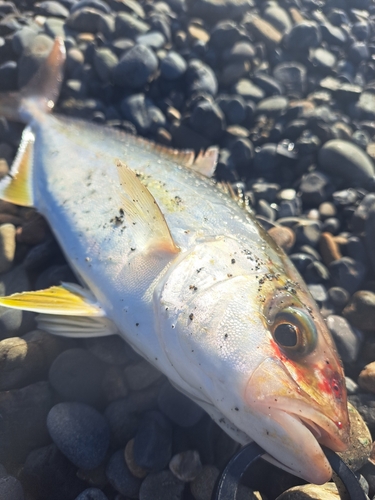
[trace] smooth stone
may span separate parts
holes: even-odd
[[[148,32],[150,28],[149,24],[145,22],[131,14],[127,12],[120,12],[116,15],[115,22],[115,29],[114,38],[127,38],[134,39],[138,36],[144,34]]]
[[[204,414],[202,408],[177,390],[168,382],[166,382],[161,389],[158,396],[158,407],[160,411],[174,423],[183,428],[190,427],[198,423]]]
[[[12,266],[15,254],[16,246],[16,229],[14,225],[10,224],[2,224],[0,227],[0,273],[7,272]]]
[[[14,52],[20,57],[24,51],[32,42],[38,33],[38,30],[33,27],[28,26],[24,26],[23,28],[13,34],[11,42]]]
[[[340,251],[340,248],[336,240],[331,233],[327,232],[322,232],[319,242],[319,248],[324,264],[328,266],[332,262],[333,262],[343,257]]]
[[[66,26],[80,33],[90,33],[94,34],[98,32],[99,28],[99,24],[103,13],[100,11],[90,7],[82,7],[81,9],[77,10],[70,14],[66,21]]]
[[[330,300],[334,305],[337,311],[341,312],[344,307],[346,306],[350,299],[350,295],[347,290],[341,287],[332,287],[328,289],[328,295]]]
[[[250,12],[244,16],[242,22],[245,27],[250,33],[252,37],[255,41],[264,43],[268,48],[272,50],[281,43],[283,37],[281,32],[277,29],[269,22],[267,20],[263,19],[252,12]]]
[[[51,17],[61,18],[66,19],[69,15],[69,10],[62,5],[62,4],[57,1],[51,0],[46,0],[39,3],[35,4],[35,13],[42,16]]]
[[[355,292],[350,301],[346,306],[342,314],[352,325],[362,330],[373,332],[375,331],[375,293],[367,290],[360,290]]]
[[[137,43],[151,48],[155,50],[161,49],[165,45],[166,41],[166,40],[163,34],[157,31],[150,31],[150,32],[140,35],[136,37],[136,41]]]
[[[134,447],[133,449],[135,462],[142,468],[152,471],[159,471],[166,467],[171,459],[172,445],[172,427],[163,414],[158,411],[151,411],[144,414],[134,439]]]
[[[283,493],[278,496],[276,500],[339,500],[340,496],[339,492],[335,483],[326,483],[322,485],[307,484],[298,486],[291,487]]]
[[[287,108],[289,100],[283,96],[272,96],[259,101],[256,111],[257,114],[264,114],[268,117],[275,117],[279,115],[284,113]]]
[[[320,221],[301,220],[293,227],[296,237],[296,243],[300,245],[309,245],[315,247],[318,243],[320,238],[321,232],[321,228]]]
[[[359,42],[354,42],[349,48],[348,53],[347,51],[348,56],[348,59],[356,65],[360,63],[360,62],[364,62],[367,61],[370,57],[370,52],[368,47],[366,43],[365,42],[357,41]]]
[[[190,482],[194,480],[202,469],[202,465],[199,454],[196,450],[188,450],[177,454],[172,457],[169,463],[169,468],[176,478],[184,482]]]
[[[169,471],[166,470],[155,473],[149,474],[142,483],[139,493],[139,500],[182,500],[185,484],[177,478]]]
[[[366,391],[373,393],[375,393],[375,362],[374,362],[367,364],[364,368],[360,373],[358,377],[358,383],[360,387]]]
[[[49,438],[46,423],[47,415],[52,405],[52,393],[48,382],[37,382],[20,389],[16,389],[8,391],[0,392],[0,413],[2,417],[0,421],[0,439],[1,443],[0,452],[0,461],[4,463],[22,463],[26,458],[30,451],[49,442]]]
[[[121,101],[120,108],[122,114],[124,118],[134,124],[138,132],[142,134],[145,134],[156,129],[156,128],[165,126],[166,122],[166,119],[161,110],[155,106],[151,100],[145,97],[145,94],[141,93],[142,94],[132,94]]]
[[[134,477],[127,466],[125,460],[123,450],[118,450],[111,456],[106,469],[106,475],[110,483],[114,489],[126,497],[134,498],[138,498],[140,488],[142,483],[141,479]]]
[[[282,33],[289,31],[293,25],[289,15],[286,10],[277,5],[277,3],[269,4],[265,9],[262,15],[263,19],[264,19],[271,23],[276,29]]]
[[[310,293],[314,299],[320,306],[325,302],[327,301],[328,297],[327,290],[325,286],[321,284],[309,284],[308,287]]]
[[[331,184],[329,178],[323,173],[316,170],[316,171],[311,172],[304,175],[299,186],[303,203],[310,206],[310,205],[315,206],[327,200],[330,194],[331,190]]]
[[[7,61],[0,65],[0,91],[5,92],[10,91],[14,91],[17,87],[18,67],[16,61]]]
[[[160,64],[160,70],[161,76],[167,80],[173,81],[178,79],[182,77],[185,73],[187,69],[187,64],[184,58],[178,53],[174,51],[170,51],[162,60]]]
[[[240,36],[240,32],[237,25],[235,21],[229,20],[224,20],[219,22],[215,25],[211,31],[210,36],[210,40],[209,45],[220,51],[229,46],[232,46],[236,43]]]
[[[329,141],[323,145],[318,155],[318,164],[321,170],[337,177],[342,180],[344,184],[352,186],[359,186],[366,187],[373,178],[375,174],[374,166],[369,156],[360,148],[354,144],[343,140],[336,139]]]
[[[190,125],[193,130],[201,134],[214,142],[219,140],[224,130],[225,122],[225,118],[223,113],[218,105],[209,101],[201,101],[193,108],[190,118]]]
[[[305,271],[302,275],[308,284],[313,284],[324,283],[329,280],[329,272],[326,266],[322,263],[318,261],[314,261],[307,266]]]
[[[367,254],[371,263],[373,271],[375,271],[375,254],[373,250],[374,249],[375,233],[375,206],[373,205],[369,211],[367,219],[365,223],[365,245],[367,250]]]
[[[142,87],[152,78],[156,71],[158,66],[158,60],[153,51],[149,48],[143,45],[135,45],[122,56],[117,65],[113,68],[112,75],[114,83],[122,87],[127,86],[133,89],[139,89]]]
[[[294,231],[290,228],[281,226],[277,226],[268,230],[268,234],[269,233],[276,243],[288,254],[294,246],[295,240],[295,235]]]
[[[349,257],[343,257],[333,262],[329,266],[329,271],[331,275],[332,282],[337,286],[344,288],[351,294],[357,291],[365,278],[366,270],[363,264]]]
[[[344,30],[339,27],[333,25],[333,24],[326,22],[320,24],[320,28],[322,36],[322,40],[326,42],[330,45],[344,45],[347,39],[347,36]]]
[[[22,55],[18,61],[18,87],[21,88],[27,84],[51,51],[53,44],[53,40],[49,37],[43,34],[38,34],[25,49],[22,54]]]
[[[219,469],[213,465],[206,464],[202,468],[196,477],[190,484],[190,489],[193,496],[195,500],[211,500],[213,491],[217,480],[219,475]]]
[[[287,34],[285,39],[285,43],[287,50],[293,51],[304,51],[308,49],[318,47],[321,41],[321,34],[319,26],[316,22],[310,21],[304,21],[297,24],[292,27],[292,28]]]
[[[259,87],[264,90],[267,97],[272,96],[281,96],[283,93],[283,88],[277,80],[273,77],[265,73],[260,72],[256,72],[253,76],[252,81]]]
[[[49,380],[51,385],[59,394],[63,399],[89,404],[99,404],[102,400],[104,396],[101,384],[104,374],[104,364],[96,357],[84,349],[80,348],[73,348],[65,351],[58,356],[51,365],[49,372]]]
[[[319,69],[331,70],[336,64],[336,59],[335,55],[331,52],[325,49],[317,48],[312,53],[311,58],[311,62]]]
[[[245,120],[246,116],[245,102],[242,97],[238,96],[224,95],[220,95],[216,100],[216,102],[224,113],[226,122],[228,125],[237,124],[241,124]]]
[[[345,318],[337,315],[329,315],[326,320],[328,329],[329,329],[334,339],[341,358],[345,363],[354,363],[357,359],[363,341],[362,337],[357,330],[350,325]]]
[[[302,64],[295,62],[283,62],[277,65],[276,65],[273,71],[273,75],[277,81],[281,83],[285,89],[286,95],[292,97],[299,97],[303,95],[305,91],[306,83],[306,68]]]
[[[110,425],[112,439],[112,443],[116,445],[125,447],[127,443],[134,435],[139,424],[139,419],[138,412],[134,409],[130,403],[130,398],[128,395],[127,397],[113,401],[107,407],[104,414]]]
[[[102,12],[106,14],[110,14],[111,10],[107,3],[101,0],[79,0],[75,2],[74,2],[70,9],[70,13],[72,13],[83,8],[84,7],[90,7]]]
[[[81,480],[77,476],[77,468],[60,452],[55,444],[51,444],[40,448],[34,449],[28,455],[21,471],[20,478],[28,492],[32,494],[32,498],[54,500],[65,500],[74,498],[87,487],[87,483]]]
[[[117,335],[111,335],[111,336],[91,338],[84,339],[84,347],[92,354],[103,362],[113,365],[120,366],[139,360],[140,358],[130,346],[127,342]]]
[[[139,363],[130,365],[125,368],[124,373],[127,387],[133,391],[138,391],[146,388],[153,384],[162,377],[162,373],[145,360],[141,360]]]
[[[109,82],[111,79],[112,72],[118,63],[118,59],[114,53],[108,48],[104,47],[100,47],[95,49],[93,60],[93,66],[100,81],[104,82]]]
[[[134,439],[131,439],[126,445],[124,453],[125,462],[133,476],[142,479],[147,476],[148,472],[147,470],[139,466],[136,462],[134,458]]]
[[[96,488],[88,488],[81,492],[75,499],[76,500],[108,500],[108,498],[100,489]]]
[[[356,110],[359,114],[360,119],[365,120],[375,120],[375,95],[373,92],[363,91],[360,96],[358,102],[355,106]]]
[[[214,71],[207,65],[198,59],[191,59],[188,64],[185,76],[186,88],[187,94],[191,95],[196,92],[206,92],[211,95],[216,96],[218,89],[218,83]]]
[[[87,469],[93,469],[99,466],[104,460],[109,446],[110,438],[110,431],[109,426],[105,418],[95,409],[85,404],[80,403],[66,402],[55,405],[50,411],[47,418],[47,427],[53,441],[64,455],[75,465],[80,468]]]
[[[247,100],[249,99],[257,103],[262,100],[265,96],[265,92],[261,88],[257,86],[248,79],[240,79],[232,88],[232,92],[239,95],[243,98]]]
[[[24,500],[25,498],[24,493],[21,482],[15,477],[10,475],[5,475],[0,478],[0,498],[7,500]]]

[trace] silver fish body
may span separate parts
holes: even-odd
[[[34,207],[45,217],[84,289],[88,303],[96,305],[101,334],[119,332],[132,347],[167,376],[175,386],[197,402],[230,434],[240,442],[257,441],[278,465],[312,482],[323,482],[330,478],[331,469],[320,447],[320,442],[337,451],[345,448],[348,434],[348,420],[343,372],[327,328],[304,283],[288,259],[252,216],[208,179],[184,166],[170,154],[145,141],[111,129],[48,114],[26,98],[22,118],[30,125],[32,140],[32,195]],[[80,325],[79,317],[53,313],[50,317],[43,313],[40,325],[53,333],[68,334],[73,321]],[[82,335],[91,335],[86,323]]]

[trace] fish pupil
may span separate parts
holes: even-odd
[[[274,332],[274,336],[276,340],[281,346],[286,347],[296,347],[298,339],[297,338],[297,331],[295,326],[291,324],[287,323],[282,323],[277,326]]]

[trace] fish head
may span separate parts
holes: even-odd
[[[307,289],[291,267],[294,280],[277,277],[264,287],[262,294],[265,298],[264,306],[260,312],[268,340],[264,358],[250,375],[246,385],[244,398],[253,415],[257,414],[257,441],[268,453],[270,461],[296,475],[316,484],[321,484],[331,479],[332,471],[320,445],[323,445],[337,452],[343,451],[348,447],[349,431],[349,422],[344,374],[336,349],[325,322]]]

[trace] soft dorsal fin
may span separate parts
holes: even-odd
[[[206,177],[210,178],[214,175],[218,159],[219,151],[217,147],[214,146],[209,148],[205,151],[201,151],[195,159],[195,160],[191,166],[190,164],[190,168],[195,171]]]
[[[27,122],[30,109],[42,112],[47,112],[51,111],[58,97],[63,79],[63,68],[65,60],[65,47],[62,38],[57,37],[51,51],[29,83],[18,92],[0,93],[0,114],[12,120]]]
[[[147,187],[143,185],[135,173],[122,162],[118,160],[117,165],[118,173],[123,192],[121,199],[124,211],[130,223],[134,226],[133,231],[135,235],[135,239],[142,248],[149,247],[154,250],[174,254],[178,253],[179,249],[173,240],[168,226],[159,206]]]
[[[103,309],[98,305],[96,300],[90,291],[72,283],[64,283],[60,286],[52,286],[51,288],[29,292],[16,293],[6,297],[0,297],[0,305],[6,307],[31,311],[41,313],[55,315],[78,316],[100,317],[105,315]]]
[[[22,206],[33,206],[32,172],[33,160],[33,148],[35,137],[30,127],[26,127],[23,132],[20,145],[9,174],[0,181],[0,199]]]

